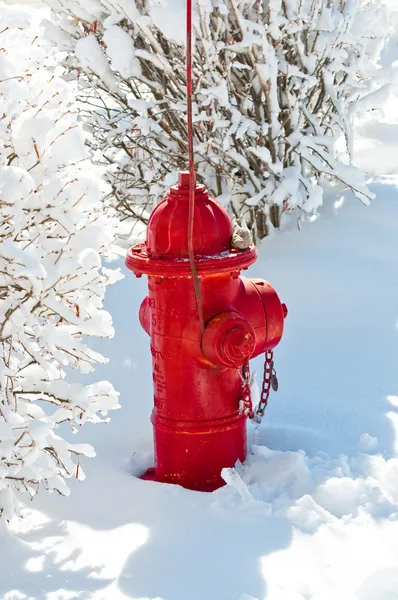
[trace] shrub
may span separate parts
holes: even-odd
[[[0,9],[1,51],[0,56],[0,323],[0,514],[9,520],[18,506],[18,492],[26,492],[33,496],[41,486],[64,495],[69,491],[64,479],[74,476],[83,480],[84,474],[79,463],[80,455],[91,456],[95,453],[88,444],[73,444],[62,436],[69,426],[73,432],[85,422],[105,422],[107,411],[118,408],[117,394],[110,383],[105,381],[86,386],[68,382],[64,369],[77,369],[84,374],[93,371],[93,365],[106,361],[101,355],[89,348],[85,339],[90,336],[111,337],[113,333],[111,317],[102,307],[106,287],[120,277],[120,273],[101,267],[101,255],[106,254],[114,237],[114,224],[103,215],[101,197],[104,185],[97,167],[92,166],[82,129],[77,119],[74,84],[67,83],[57,75],[57,63],[50,44],[43,40],[30,10],[2,5]]]

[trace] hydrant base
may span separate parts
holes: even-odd
[[[172,481],[174,480],[166,481],[162,480],[157,477],[156,468],[154,467],[149,467],[139,478],[144,481],[150,481],[169,484],[179,485],[182,487],[186,487],[179,481]],[[218,483],[209,484],[206,489],[202,488],[193,490],[193,491],[208,492],[212,492],[227,484],[225,482],[220,480]],[[192,489],[187,487],[184,489]]]
[[[147,469],[140,477],[141,480],[150,481],[157,481],[156,476],[156,471],[154,467],[151,467]]]
[[[155,461],[154,474],[146,472],[145,479],[150,479],[164,483],[172,483],[193,491],[211,492],[226,484],[221,476],[222,468],[232,468],[238,461],[244,462],[247,453],[246,418],[243,414],[236,413],[223,418],[198,422],[178,421],[161,416],[155,408],[151,418],[154,430]]]

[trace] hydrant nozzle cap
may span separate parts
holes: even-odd
[[[202,349],[205,357],[214,364],[219,365],[232,367],[240,366],[253,354],[256,342],[255,333],[250,323],[242,316],[234,312],[226,312],[215,316],[207,325],[202,338]]]

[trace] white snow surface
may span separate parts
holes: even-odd
[[[396,183],[370,185],[377,198],[366,208],[350,195],[324,209],[321,218],[298,229],[293,221],[263,245],[260,258],[249,273],[270,280],[290,309],[284,337],[275,355],[281,390],[273,395],[263,423],[246,463],[224,473],[228,485],[212,494],[192,492],[175,486],[142,481],[135,476],[153,463],[150,418],[152,401],[149,341],[138,325],[138,307],[146,292],[146,279],[136,280],[131,272],[108,293],[108,309],[114,315],[115,339],[100,342],[98,348],[111,358],[110,364],[96,370],[120,390],[122,408],[106,426],[86,429],[84,439],[96,446],[97,458],[83,462],[87,481],[72,483],[72,496],[65,498],[41,495],[24,510],[25,519],[11,523],[15,538],[3,532],[3,544],[8,544],[0,577],[0,597],[6,600],[85,598],[91,600],[163,599],[168,600],[355,600],[395,600],[398,588],[398,318],[397,255],[398,193]],[[255,359],[254,369],[261,371],[261,360]],[[253,427],[249,424],[249,436],[253,439]]]
[[[82,461],[87,480],[71,482],[72,496],[63,498],[41,494],[23,510],[24,519],[12,521],[11,532],[1,529],[2,565],[0,573],[0,598],[6,600],[285,600],[398,600],[398,176],[397,107],[392,83],[392,98],[383,116],[366,117],[357,129],[355,163],[377,176],[369,186],[376,197],[368,207],[344,192],[335,202],[325,202],[318,219],[297,226],[294,218],[262,245],[259,260],[247,275],[269,279],[289,308],[285,334],[275,356],[280,388],[272,397],[257,437],[249,423],[250,453],[246,463],[224,471],[226,486],[212,494],[192,492],[175,486],[142,481],[136,476],[153,463],[151,431],[152,383],[149,340],[138,324],[138,308],[147,291],[145,278],[135,279],[131,272],[108,292],[105,308],[113,315],[116,334],[113,340],[98,340],[96,349],[112,359],[97,369],[93,379],[109,379],[120,392],[121,408],[105,426],[86,426],[81,440],[95,446],[97,458]],[[253,361],[252,369],[261,374],[262,358]],[[389,49],[398,55],[394,38]]]

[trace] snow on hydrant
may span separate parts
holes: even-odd
[[[223,206],[210,197],[204,185],[195,185],[194,227],[192,241],[198,284],[195,284],[189,258],[188,233],[190,173],[181,171],[177,186],[171,187],[167,196],[153,211],[149,221],[145,243],[133,246],[127,253],[126,264],[139,278],[143,273],[148,276],[149,293],[142,303],[139,316],[142,327],[149,335],[153,366],[154,406],[151,419],[154,432],[155,466],[142,477],[162,482],[178,484],[191,490],[212,491],[225,484],[220,474],[223,468],[245,460],[247,451],[246,421],[249,416],[259,421],[267,403],[270,386],[276,387],[271,352],[281,339],[287,310],[270,284],[262,279],[248,279],[239,275],[257,259],[256,247],[250,242],[233,244],[234,231],[229,217]],[[251,406],[249,360],[262,353],[266,355],[263,387],[259,406],[255,412]]]

